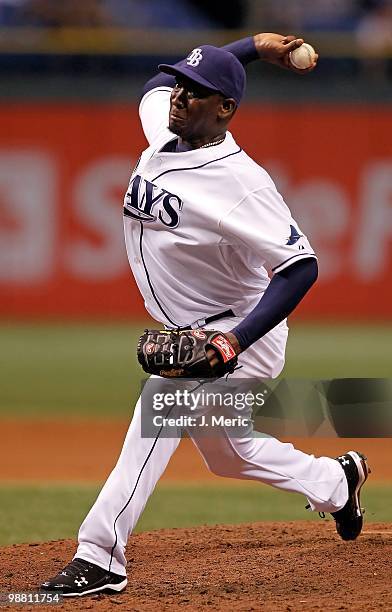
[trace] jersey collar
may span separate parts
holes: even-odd
[[[221,144],[209,147],[194,149],[177,153],[169,152],[162,152],[161,149],[169,142],[177,137],[166,138],[164,142],[160,143],[159,148],[154,150],[153,158],[156,162],[161,161],[165,168],[181,168],[202,165],[210,161],[217,160],[239,151],[240,148],[229,131],[227,131],[225,139]]]

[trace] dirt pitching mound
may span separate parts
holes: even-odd
[[[247,611],[253,610],[294,612],[312,610],[327,612],[338,610],[373,611],[383,609],[392,611],[392,568],[392,524],[368,524],[357,542],[343,543],[335,533],[332,521],[285,523],[259,523],[233,526],[225,525],[187,529],[162,530],[133,536],[127,552],[129,581],[126,591],[121,594],[96,596],[65,600],[63,604],[55,606],[12,607],[13,610],[114,610],[141,611],[208,610]],[[75,542],[68,540],[40,544],[16,545],[0,549],[0,592],[34,590],[39,583],[54,574],[69,561],[75,550]]]

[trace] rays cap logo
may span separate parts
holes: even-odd
[[[202,49],[198,48],[195,48],[186,59],[186,64],[195,67],[199,65],[200,61],[202,61],[203,57],[202,53]]]
[[[186,58],[175,64],[161,64],[158,66],[159,70],[165,73],[176,77],[181,76],[185,77],[228,98],[233,98],[238,106],[243,96],[246,85],[246,76],[244,68],[238,59],[231,53],[223,49],[209,45],[202,45],[192,50]]]

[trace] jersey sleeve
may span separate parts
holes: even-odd
[[[221,222],[223,235],[235,243],[241,243],[250,249],[252,253],[256,255],[260,265],[266,265],[275,273],[279,272],[301,259],[316,256],[307,238],[291,215],[290,211],[280,194],[272,187],[266,187],[250,193],[241,202],[237,204]]]
[[[172,134],[168,128],[170,101],[171,88],[166,86],[161,86],[150,90],[144,95],[140,102],[139,109],[139,113],[144,133],[150,145],[166,136],[170,137]]]

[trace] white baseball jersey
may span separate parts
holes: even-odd
[[[134,276],[145,301],[146,308],[152,317],[169,326],[183,326],[231,308],[237,317],[244,317],[255,307],[269,283],[268,268],[277,273],[300,259],[315,256],[306,236],[302,233],[268,173],[247,155],[227,131],[223,144],[177,153],[161,151],[165,144],[177,137],[167,129],[171,88],[159,87],[148,92],[140,103],[140,117],[149,146],[143,153],[132,175],[124,202],[124,222],[127,253]]]

